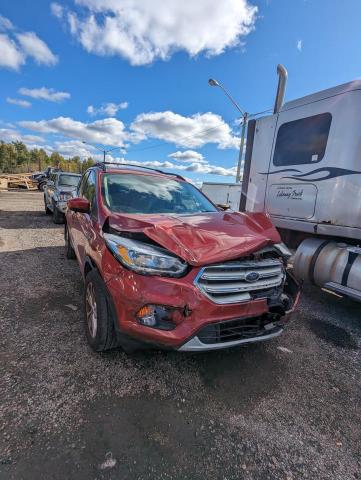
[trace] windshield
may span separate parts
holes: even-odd
[[[133,174],[104,174],[102,182],[102,195],[105,203],[111,211],[122,213],[147,214],[163,214],[167,213],[184,214],[192,214],[204,212],[216,212],[217,210],[213,204],[200,192],[191,184],[167,178],[157,176]]]
[[[60,175],[59,178],[58,185],[61,186],[72,186],[77,187],[80,179],[80,176],[76,175]]]

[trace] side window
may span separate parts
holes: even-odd
[[[88,173],[84,175],[83,176],[79,184],[77,192],[78,197],[80,197],[84,196],[84,191],[86,190],[87,186],[87,180],[89,176],[89,173]]]
[[[332,118],[331,113],[324,113],[292,121],[282,124],[278,131],[273,159],[274,166],[286,166],[317,163],[321,161],[325,154],[330,129]]]
[[[86,186],[83,191],[83,196],[88,199],[91,205],[93,205],[93,201],[95,196],[95,190],[96,180],[94,171],[90,171],[87,181]]]
[[[90,171],[85,184],[83,190],[82,196],[88,199],[90,203],[92,216],[96,216],[97,210],[97,205],[95,200],[96,192],[96,176],[94,171]]]

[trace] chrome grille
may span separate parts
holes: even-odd
[[[215,303],[222,304],[236,303],[252,299],[252,295],[257,295],[258,298],[262,298],[262,291],[267,296],[268,291],[282,285],[285,276],[283,265],[281,261],[276,259],[263,259],[265,260],[235,261],[204,267],[197,276],[195,283],[200,290]]]

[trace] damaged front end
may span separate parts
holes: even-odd
[[[208,266],[201,269],[195,281],[195,285],[209,298],[214,302],[220,305],[235,303],[252,302],[260,299],[267,300],[267,311],[261,315],[237,318],[210,324],[200,329],[195,336],[183,345],[179,350],[186,351],[198,351],[224,348],[246,343],[258,342],[270,339],[281,334],[291,314],[298,302],[300,289],[298,283],[287,268],[287,261],[290,255],[286,247],[282,244],[261,250],[245,259]]]
[[[234,260],[203,266],[191,265],[140,232],[118,231],[106,228],[104,234],[106,244],[115,259],[124,267],[123,274],[107,283],[118,306],[119,328],[122,334],[131,338],[134,349],[154,346],[186,351],[196,351],[217,349],[270,339],[281,334],[286,323],[298,300],[299,286],[287,269],[288,249],[282,244],[269,245],[254,253]]]

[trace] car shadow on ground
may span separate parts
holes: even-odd
[[[0,228],[7,229],[27,229],[58,228],[63,226],[61,225],[57,225],[53,223],[52,219],[52,215],[46,215],[45,212],[37,211],[7,211],[0,209]]]

